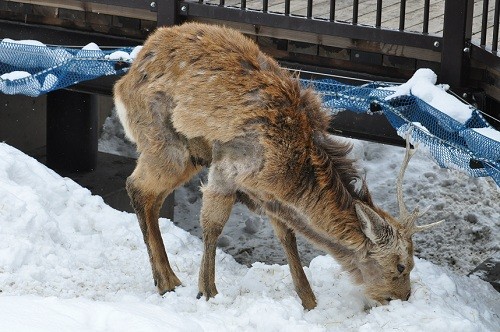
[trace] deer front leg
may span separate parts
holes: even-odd
[[[171,268],[169,262],[164,246],[158,223],[159,211],[164,200],[165,196],[162,194],[157,194],[149,193],[138,188],[131,176],[127,181],[127,190],[131,199],[132,204],[136,213],[149,256],[155,285],[161,295],[172,290],[181,283]]]
[[[293,282],[297,293],[301,301],[304,308],[310,310],[315,308],[317,303],[313,292],[301,264],[296,242],[295,233],[282,222],[276,218],[270,216],[270,221],[279,240],[283,247],[286,254]]]
[[[199,275],[199,292],[197,298],[201,298],[203,295],[208,299],[218,294],[215,283],[215,258],[217,241],[229,217],[233,205],[235,201],[235,194],[221,194],[208,188],[203,188],[203,201],[200,219],[203,230],[203,236],[204,250]]]

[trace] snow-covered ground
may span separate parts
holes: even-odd
[[[417,259],[412,276],[412,295],[407,302],[393,301],[388,305],[366,310],[361,290],[352,284],[348,276],[333,259],[327,256],[319,256],[313,259],[306,270],[318,299],[318,307],[311,311],[304,311],[294,290],[287,266],[256,263],[249,267],[237,263],[230,255],[218,250],[216,275],[220,294],[210,301],[197,300],[197,276],[202,247],[199,239],[164,219],[159,222],[173,268],[184,285],[162,297],[157,294],[153,285],[146,250],[134,215],[112,209],[99,198],[69,179],[61,177],[38,162],[6,144],[0,143],[0,288],[1,331],[8,331],[215,331],[322,331],[331,330],[354,331],[496,331],[500,325],[500,295],[488,284],[475,277],[461,276],[423,259]],[[436,199],[436,204],[450,205],[459,197],[449,193],[455,189],[468,188],[479,194],[495,194],[496,187],[483,179],[471,181],[457,180],[456,174],[441,177],[440,171],[432,168],[424,170],[437,175],[422,175],[422,169],[430,166],[417,161],[408,173],[406,192],[413,204]],[[377,202],[393,194],[393,186],[388,186],[397,163],[400,150],[374,146],[364,150],[361,145],[354,152],[365,157],[368,174],[375,172],[370,179]],[[483,207],[474,213],[477,223],[483,224],[483,216],[492,224],[498,220],[498,213]],[[451,213],[449,206],[429,212],[431,220]],[[434,187],[436,194],[416,199],[421,187]],[[448,218],[448,224],[459,222],[461,212],[455,211],[455,217]],[[444,237],[451,226],[444,226],[439,233]],[[437,199],[445,190],[447,199]],[[462,199],[462,205],[476,203]],[[444,180],[450,184],[441,189]],[[469,207],[461,210],[472,213]],[[444,249],[435,247],[435,253]],[[393,210],[391,202],[386,207]]]

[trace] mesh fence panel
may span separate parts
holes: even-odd
[[[85,81],[108,75],[119,74],[123,72],[119,64],[131,59],[124,59],[114,56],[118,54],[130,54],[134,48],[125,48],[105,51],[98,49],[77,49],[56,47],[34,44],[28,44],[3,40],[0,44],[0,91],[6,94],[21,94],[35,97],[39,95]]]
[[[342,109],[364,114],[374,109],[382,112],[401,137],[405,137],[410,132],[412,142],[420,143],[427,148],[438,164],[442,167],[459,169],[474,177],[491,176],[500,187],[500,142],[490,139],[472,128],[492,128],[477,110],[473,110],[471,118],[465,123],[459,122],[414,96],[406,95],[388,99],[393,92],[382,88],[387,87],[387,84],[375,82],[360,86],[346,85],[332,79],[303,80],[302,83],[315,89],[323,97],[323,105],[335,112]],[[138,50],[130,47],[110,50],[90,49],[78,49],[21,43],[5,39],[0,44],[0,92],[7,94],[21,94],[34,97],[58,89],[103,76],[123,73],[133,59],[133,53]]]
[[[389,99],[392,91],[381,89],[389,85],[375,82],[360,86],[352,86],[340,83],[332,79],[321,79],[319,80],[301,80],[305,86],[312,86],[322,97],[324,106],[336,112],[343,109],[359,113],[366,113],[373,109],[380,110],[402,138],[409,133],[411,141],[423,145],[441,167],[459,169],[475,177],[491,176],[500,187],[500,142],[479,133],[472,128],[488,128],[494,130],[477,109],[472,110],[472,115],[464,124],[431,106],[415,96],[407,95]]]

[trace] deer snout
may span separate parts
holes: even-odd
[[[409,297],[410,299],[411,293],[412,292],[408,292],[405,296],[400,298],[398,297],[388,297],[384,300],[388,303],[393,300],[396,299],[401,299],[403,301],[408,301]]]

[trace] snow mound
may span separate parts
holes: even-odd
[[[408,81],[398,86],[394,86],[382,88],[382,89],[394,91],[394,93],[385,99],[390,99],[405,95],[413,95],[419,98],[436,109],[446,114],[452,118],[463,124],[472,116],[472,108],[468,105],[463,103],[453,96],[445,91],[449,90],[449,86],[445,84],[435,85],[437,81],[437,75],[431,70],[427,68],[419,68]]]
[[[52,331],[56,330],[87,331],[191,331],[195,330],[216,331],[252,330],[265,331],[325,331],[329,330],[376,331],[396,330],[415,331],[433,330],[444,331],[495,331],[500,325],[500,295],[488,284],[475,277],[457,276],[425,260],[417,259],[412,278],[412,296],[408,302],[394,301],[388,305],[366,310],[361,289],[352,284],[348,276],[332,258],[325,256],[316,257],[306,270],[318,299],[318,307],[311,311],[304,311],[294,290],[287,266],[256,264],[249,268],[235,262],[232,257],[218,250],[216,277],[220,294],[210,301],[197,300],[197,277],[202,248],[200,240],[175,226],[168,220],[160,219],[160,225],[172,266],[184,284],[175,291],[159,297],[153,284],[146,250],[134,215],[114,210],[105,204],[100,196],[95,196],[69,179],[61,177],[16,149],[2,143],[0,147],[0,258],[0,308],[3,330]]]

